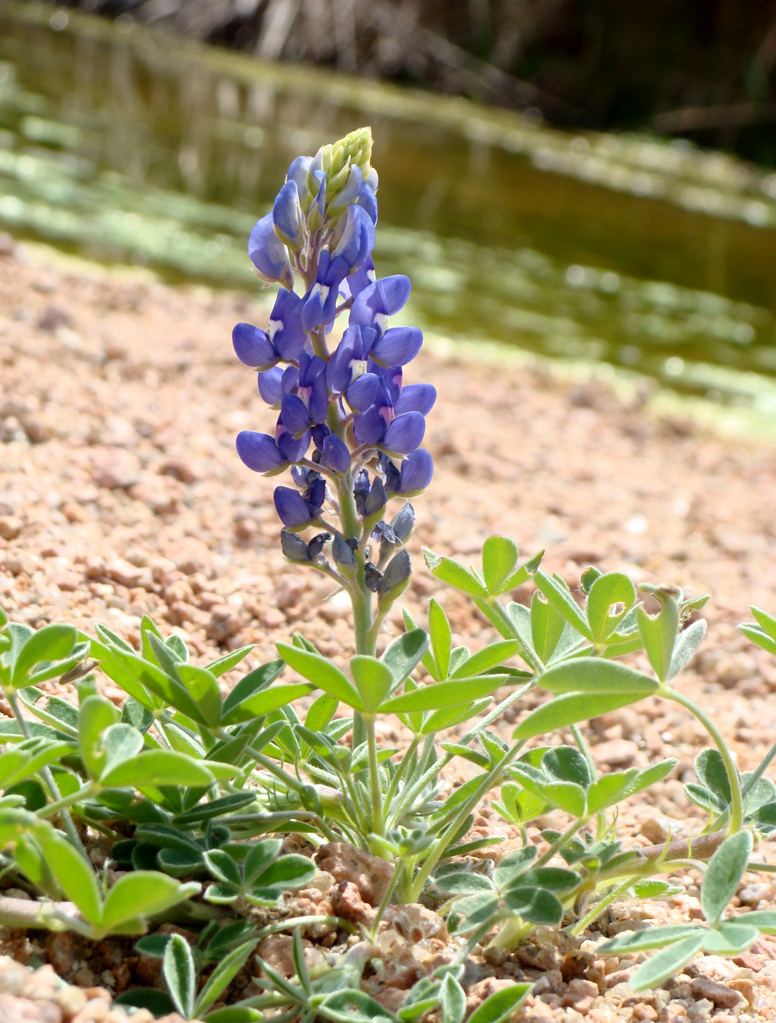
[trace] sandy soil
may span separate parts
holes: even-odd
[[[268,307],[263,298],[194,288],[172,289],[140,274],[119,275],[44,258],[42,251],[7,245],[0,259],[0,469],[0,604],[16,619],[36,625],[52,620],[70,620],[88,631],[99,620],[132,640],[146,611],[165,629],[180,628],[203,658],[248,642],[257,644],[250,665],[273,656],[273,643],[300,628],[335,659],[350,655],[350,615],[322,577],[286,565],[278,548],[279,526],[270,500],[275,481],[261,479],[241,465],[233,446],[238,429],[271,429],[272,417],[256,394],[255,379],[232,355],[230,333],[236,319],[264,322]],[[547,548],[545,564],[575,585],[586,565],[627,571],[636,581],[673,582],[694,595],[709,591],[709,636],[682,685],[717,718],[744,768],[755,766],[776,735],[776,664],[735,631],[751,602],[776,613],[776,451],[718,438],[681,419],[657,419],[637,400],[624,402],[596,381],[574,382],[542,363],[520,370],[424,354],[412,366],[408,379],[433,381],[441,396],[428,421],[427,442],[437,467],[429,494],[416,500],[415,573],[404,604],[421,620],[430,594],[440,595],[452,618],[456,641],[478,647],[492,634],[461,597],[442,590],[421,565],[420,544],[467,558],[494,531],[512,536],[526,554]],[[758,1020],[776,1019],[776,943],[765,940],[732,963],[707,956],[663,992],[634,997],[624,985],[627,975],[571,974],[548,962],[550,980],[523,1013],[526,1020]],[[604,770],[676,755],[680,766],[653,796],[627,808],[621,817],[623,832],[637,845],[699,831],[704,824],[681,789],[705,736],[679,708],[656,701],[599,718],[587,729],[594,756]],[[688,878],[686,892],[669,903],[623,906],[620,918],[684,919],[697,913],[697,886]],[[776,892],[765,884],[738,901],[766,909]],[[486,807],[477,827],[499,828],[498,817]],[[46,956],[41,946],[15,943],[18,954]],[[726,994],[703,989],[704,978],[726,982]],[[383,738],[401,739],[389,722]],[[598,984],[599,994],[570,983]]]

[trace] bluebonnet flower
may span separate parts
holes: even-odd
[[[269,321],[269,333],[250,324],[238,323],[233,330],[233,347],[239,359],[244,364],[258,370],[267,370],[281,360],[287,361],[297,359],[303,351],[307,339],[302,326],[301,313],[301,299],[293,292],[281,287],[278,293]]]
[[[389,321],[408,301],[411,281],[403,274],[377,279],[372,257],[375,242],[377,174],[371,166],[371,132],[363,128],[309,156],[300,156],[292,162],[271,211],[256,224],[249,240],[249,255],[261,279],[281,284],[266,329],[244,323],[235,326],[232,343],[240,361],[258,371],[258,390],[264,402],[279,412],[274,434],[243,431],[237,437],[237,451],[246,467],[271,476],[290,468],[295,486],[275,489],[275,507],[284,526],[282,545],[287,557],[328,571],[323,549],[333,536],[305,545],[295,533],[321,523],[328,481],[339,503],[350,501],[369,533],[374,525],[384,527],[380,542],[394,544],[402,540],[381,518],[390,497],[407,498],[423,492],[434,474],[430,453],[420,448],[425,432],[425,419],[434,405],[437,390],[427,383],[404,383],[404,371],[423,346],[421,330],[410,326],[389,327]],[[332,541],[336,566],[359,564],[365,586],[364,534],[358,537],[335,534]],[[335,317],[348,309],[348,324],[338,345],[328,348]],[[380,574],[375,566],[369,580],[374,587]],[[346,558],[343,543],[354,556]],[[295,291],[295,275],[302,281]]]
[[[274,501],[277,512],[281,520],[288,529],[295,531],[303,529],[319,520],[325,498],[325,482],[321,479],[316,480],[301,494],[296,490],[286,487],[276,487],[274,494]]]

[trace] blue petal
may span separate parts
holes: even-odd
[[[261,397],[268,404],[272,406],[280,403],[284,392],[282,382],[284,373],[281,367],[277,366],[267,371],[258,374],[258,386]]]
[[[402,463],[401,467],[399,492],[405,496],[413,496],[420,493],[428,487],[433,477],[434,470],[432,456],[424,449],[418,449],[408,456]]]
[[[346,399],[351,408],[358,412],[365,412],[374,401],[379,381],[375,374],[364,373],[346,388]]]
[[[232,337],[234,350],[239,360],[244,364],[258,370],[264,370],[274,365],[277,359],[274,349],[266,332],[248,323],[238,323],[233,329]]]
[[[335,199],[336,206],[341,207],[351,203],[358,199],[364,180],[362,170],[357,166],[352,166],[350,172],[347,182]]]
[[[383,336],[371,347],[370,356],[376,363],[385,367],[395,367],[402,366],[410,362],[419,352],[423,342],[422,332],[418,328],[410,327],[395,327],[387,330]]]
[[[306,431],[296,438],[290,432],[286,431],[276,435],[276,442],[281,453],[288,463],[296,463],[300,461],[304,458],[309,447],[311,436],[310,432]]]
[[[342,282],[340,289],[342,295],[344,299],[355,298],[366,288],[370,286],[375,280],[375,274],[374,265],[370,255],[361,265],[355,273]]]
[[[351,458],[347,445],[335,435],[331,434],[324,439],[322,450],[322,460],[323,464],[335,472],[344,473],[350,468]]]
[[[334,257],[341,257],[346,261],[350,268],[356,268],[371,254],[375,243],[375,233],[374,226],[365,211],[355,206],[349,206],[347,213],[347,222],[341,238],[334,251]]]
[[[283,457],[276,444],[274,438],[266,434],[250,431],[242,431],[237,435],[236,446],[239,457],[248,468],[261,473],[273,473],[285,467],[288,463]]]
[[[320,375],[325,373],[326,363],[319,357],[304,352],[300,357],[299,370],[299,386],[304,387],[311,386]]]
[[[307,430],[310,424],[310,418],[308,409],[304,402],[297,395],[287,394],[282,397],[281,408],[281,419],[284,427],[292,436],[297,437]]]
[[[353,429],[355,437],[359,444],[374,446],[380,443],[385,432],[385,422],[376,407],[372,406],[363,414],[357,416],[353,422]]]
[[[357,341],[360,343],[360,330],[356,328],[347,328],[338,346],[328,363],[326,372],[328,385],[332,392],[336,394],[343,393],[351,383],[351,374],[350,363],[355,357],[354,352],[355,330],[359,330]]]
[[[249,256],[260,275],[267,280],[282,283],[287,287],[293,287],[293,276],[289,262],[286,248],[275,233],[272,213],[270,213],[256,223],[250,234],[248,248]]]
[[[303,300],[301,315],[301,321],[304,331],[309,332],[317,328],[323,321],[323,299],[321,293],[321,285],[316,282],[307,293]]]
[[[297,490],[286,487],[277,487],[274,492],[274,503],[278,514],[284,525],[291,529],[299,529],[309,524],[313,520],[309,509],[302,496]]]
[[[324,479],[319,477],[308,487],[303,496],[312,517],[316,518],[322,509],[326,494],[326,485]]]
[[[307,175],[313,158],[306,156],[300,156],[295,159],[289,167],[286,176],[286,181],[294,181],[297,186],[299,195],[303,196],[307,190]]]
[[[362,291],[355,300],[350,314],[349,323],[358,324],[364,327],[376,327],[380,334],[384,333],[388,315],[393,315],[403,307],[409,296],[411,287],[409,279],[403,275],[395,275],[377,281]]]
[[[282,288],[278,292],[269,321],[271,339],[276,352],[280,358],[287,361],[297,359],[302,351],[306,342],[306,338],[301,319],[302,305],[302,299],[292,291]]]
[[[419,412],[410,412],[396,417],[388,426],[383,437],[381,447],[390,454],[399,455],[408,455],[417,449],[422,442],[425,431],[425,419]]]
[[[309,416],[312,423],[323,423],[327,417],[329,404],[329,395],[325,373],[320,373],[316,378],[313,384],[308,406]]]
[[[425,416],[430,412],[434,405],[437,395],[436,388],[428,384],[414,384],[404,387],[395,403],[395,410],[397,415],[416,410]]]
[[[374,191],[366,182],[360,189],[359,195],[356,201],[357,205],[365,210],[372,223],[376,225],[378,217],[378,206]]]
[[[298,189],[296,182],[292,180],[285,183],[277,195],[273,208],[273,219],[275,231],[284,244],[298,249],[301,239],[303,223],[303,217],[300,205]]]

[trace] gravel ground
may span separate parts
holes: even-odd
[[[257,645],[248,665],[272,657],[274,642],[301,628],[326,654],[342,659],[350,653],[351,616],[323,578],[286,565],[278,549],[279,528],[270,499],[275,482],[249,473],[234,454],[234,435],[240,428],[270,429],[272,420],[255,393],[255,380],[233,357],[229,334],[238,318],[261,323],[269,310],[263,298],[196,288],[170,288],[140,273],[114,274],[9,243],[0,246],[0,355],[3,385],[0,401],[0,603],[15,619],[37,625],[53,620],[72,621],[89,632],[96,620],[135,640],[143,612],[151,614],[164,630],[181,629],[202,659],[249,642]],[[718,720],[744,768],[754,767],[776,734],[776,664],[736,632],[750,602],[776,612],[776,532],[772,512],[776,490],[776,451],[715,437],[685,420],[654,417],[641,398],[623,400],[597,381],[576,382],[538,362],[521,369],[424,354],[411,367],[410,379],[433,381],[441,397],[428,422],[427,443],[438,469],[429,494],[416,500],[415,573],[404,604],[421,619],[429,597],[441,589],[422,567],[420,545],[467,557],[494,531],[513,536],[526,554],[547,547],[545,565],[575,584],[586,565],[627,572],[637,581],[672,582],[694,595],[709,591],[709,636],[681,685]],[[776,941],[764,940],[732,961],[706,956],[664,989],[635,997],[625,983],[636,959],[601,961],[594,954],[602,934],[594,933],[574,949],[543,942],[498,965],[484,963],[474,998],[485,996],[487,986],[523,976],[539,981],[522,1018],[535,1021],[763,1021],[776,1019]],[[682,792],[695,755],[705,742],[701,729],[680,708],[655,700],[596,719],[586,731],[595,757],[605,771],[676,755],[679,767],[652,795],[624,808],[619,824],[629,843],[646,845],[699,831],[705,822]],[[108,994],[144,980],[121,943],[103,943],[93,970],[77,947],[66,954],[43,936],[4,933],[0,944],[18,960],[48,962],[103,1006],[90,1015],[68,1014],[46,994],[24,993],[19,978],[6,985],[0,960],[0,1020],[108,1020]],[[687,877],[684,893],[667,902],[615,906],[606,925],[613,934],[629,920],[685,920],[699,913],[695,879]],[[443,592],[457,641],[476,647],[491,638],[490,629],[461,597]],[[776,895],[761,875],[751,875],[738,905],[767,908]],[[474,830],[512,834],[487,806]],[[383,740],[402,742],[400,727],[387,722]]]

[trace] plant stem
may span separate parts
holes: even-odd
[[[587,823],[587,819],[582,819],[573,822],[550,846],[542,856],[534,863],[534,869],[543,866],[550,861],[571,838]]]
[[[58,812],[62,813],[62,811],[84,799],[88,798],[99,789],[94,783],[90,782],[83,786],[76,792],[61,798],[55,802],[48,804],[36,811],[36,815],[40,818],[45,819],[52,816]]]
[[[61,808],[60,814],[64,828],[71,843],[83,856],[91,867],[86,851],[71,817],[66,808]],[[4,691],[22,733],[27,740],[32,737],[28,723],[21,713],[16,692],[9,688]],[[61,801],[62,797],[51,769],[47,766],[41,769],[40,773],[49,792],[55,803]]]
[[[417,902],[424,886],[434,868],[447,850],[449,845],[468,816],[473,806],[478,804],[485,794],[498,784],[510,762],[519,754],[525,743],[520,740],[504,757],[496,767],[485,775],[482,782],[460,809],[451,823],[447,826],[445,835],[437,840],[430,856],[424,862],[412,884],[410,902]]]
[[[740,831],[743,825],[743,799],[740,776],[732,755],[722,735],[710,717],[687,696],[667,687],[661,687],[660,691],[656,694],[673,701],[686,708],[697,718],[707,731],[713,740],[723,760],[731,791],[730,822],[728,830],[728,834],[732,835]]]
[[[364,718],[366,730],[368,749],[369,777],[372,812],[372,831],[381,838],[384,834],[384,826],[382,797],[375,730],[375,718],[373,714]]]
[[[620,884],[613,887],[610,893],[594,904],[590,911],[571,928],[569,933],[577,937],[584,932],[588,926],[594,922],[619,896],[625,894],[633,883],[632,878],[628,878]]]
[[[409,747],[405,752],[393,776],[390,781],[385,797],[385,804],[386,808],[390,808],[391,803],[396,793],[399,784],[405,772],[408,765],[415,753],[420,742],[420,736],[414,735]]]

